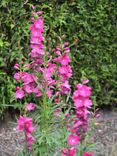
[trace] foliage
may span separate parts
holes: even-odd
[[[35,5],[44,12],[44,16],[46,28],[46,32],[48,40],[48,48],[55,45],[56,41],[55,38],[60,35],[63,40],[68,40],[70,43],[72,62],[72,66],[74,70],[73,80],[88,78],[91,85],[94,89],[93,99],[96,104],[100,105],[109,105],[116,104],[117,100],[116,97],[117,73],[116,69],[117,63],[117,55],[116,51],[117,47],[116,42],[117,31],[116,27],[117,5],[116,0],[101,0],[103,1],[95,0],[56,0],[50,1],[52,0],[33,0],[26,1],[18,0],[1,0],[0,7],[1,12],[0,21],[1,28],[0,33],[1,33],[0,44],[0,97],[2,105],[1,110],[9,105],[14,105],[15,101],[13,97],[14,84],[13,79],[13,67],[15,63],[17,58],[20,59],[27,57],[27,52],[29,52],[29,46],[28,48],[29,38],[29,20],[31,9],[31,5],[34,4]]]
[[[29,34],[28,32],[29,25],[29,21],[25,19],[30,16],[29,15],[29,13],[26,7],[25,8],[25,3],[18,1],[2,0],[0,4],[1,15],[0,18],[1,24],[0,22],[1,28],[0,33],[1,38],[0,39],[0,100],[1,98],[0,111],[1,111],[5,108],[10,105],[14,105],[15,108],[17,104],[16,104],[13,91],[14,93],[15,86],[13,78],[13,67],[17,59],[23,59],[27,52],[28,48],[28,42],[29,42],[28,38]]]

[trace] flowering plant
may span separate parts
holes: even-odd
[[[70,156],[81,155],[79,156],[93,155],[87,152],[86,146],[81,149],[82,145],[84,141],[87,143],[85,138],[88,131],[88,116],[90,113],[89,109],[90,109],[92,105],[92,101],[90,100],[91,92],[91,88],[86,85],[87,81],[83,81],[83,82],[76,85],[76,89],[73,93],[73,96],[71,95],[72,91],[71,86],[69,80],[72,75],[72,70],[70,64],[70,51],[68,42],[63,43],[62,41],[55,48],[48,52],[47,50],[45,41],[47,40],[44,34],[44,30],[43,17],[41,16],[42,12],[32,12],[33,16],[35,16],[30,19],[32,23],[30,27],[31,37],[30,41],[30,45],[31,51],[29,55],[29,63],[20,65],[16,64],[14,68],[17,72],[14,74],[14,78],[20,85],[16,87],[16,91],[15,95],[16,99],[19,99],[23,101],[26,101],[29,94],[32,98],[30,102],[26,103],[24,107],[21,104],[20,110],[23,115],[19,117],[18,122],[17,130],[23,131],[25,135],[25,139],[23,141],[25,144],[25,153],[33,152],[37,156],[55,155]],[[35,114],[32,118],[27,117],[28,112],[33,111],[30,115]],[[33,126],[32,120],[34,120],[36,129]],[[35,9],[34,5],[32,9]],[[34,137],[32,136],[34,131]],[[31,145],[33,146],[31,151]]]

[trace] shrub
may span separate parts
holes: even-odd
[[[1,98],[0,107],[0,111],[4,110],[4,108],[6,108],[11,105],[15,106],[13,107],[17,107],[17,105],[14,96],[14,89],[15,87],[13,77],[13,67],[18,58],[20,60],[21,60],[25,57],[28,47],[28,40],[29,32],[28,30],[29,26],[29,22],[30,21],[26,20],[29,16],[29,12],[27,7],[25,7],[26,4],[20,1],[14,1],[6,0],[2,0],[0,4],[1,15],[0,18],[1,24],[0,22],[1,28],[0,48],[0,100]]]

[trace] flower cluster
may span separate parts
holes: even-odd
[[[21,71],[20,66],[19,64],[15,64],[14,68],[17,72],[14,75],[14,79],[22,85],[16,87],[16,91],[15,95],[16,99],[22,99],[24,98],[26,94],[30,94],[32,93],[36,95],[36,97],[41,97],[42,95],[39,85],[37,85],[38,78],[35,73],[38,72],[39,65],[43,64],[44,49],[43,42],[44,39],[43,34],[43,19],[40,15],[36,21],[34,18],[30,21],[32,21],[32,24],[30,28],[31,34],[30,44],[31,50],[29,57],[30,55],[30,64],[24,65],[23,68],[24,69],[28,67],[28,68],[32,69],[32,72],[30,73],[25,71]],[[19,130],[24,131],[25,135],[25,139],[24,141],[27,145],[28,150],[33,143],[34,141],[32,134],[34,130],[34,128],[32,124],[32,118],[19,116],[17,130]],[[25,108],[26,111],[31,111],[35,109],[36,107],[36,105],[35,104],[31,102],[32,103],[27,103],[24,108]],[[38,12],[39,15],[42,13]]]
[[[71,134],[71,136],[70,134],[67,140],[67,141],[70,146],[70,148],[66,149],[68,148],[63,149],[62,152],[62,156],[75,156],[77,152],[75,148],[73,147],[75,146],[80,142],[80,138],[77,136],[73,134]]]
[[[28,111],[30,111],[35,110],[36,106],[34,103],[27,103],[25,106],[25,110]]]
[[[22,71],[22,73],[19,68],[19,66],[17,63],[14,67],[17,71],[14,76],[14,79],[19,82],[22,81],[23,83],[22,87],[18,87],[16,88],[16,92],[15,96],[17,99],[21,99],[25,97],[26,94],[30,94],[32,93],[36,95],[36,97],[38,97],[42,96],[42,94],[39,87],[36,84],[36,80],[37,82],[38,78],[34,72],[34,71],[39,71],[39,65],[43,64],[44,49],[43,42],[44,39],[43,34],[44,29],[43,28],[43,20],[42,16],[39,16],[37,20],[33,20],[33,22],[31,26],[30,27],[31,34],[30,45],[31,49],[32,49],[30,53],[31,61],[30,59],[31,63],[29,64],[24,66],[24,68],[29,67],[29,68],[34,70],[32,70],[33,72],[31,73],[26,72]]]
[[[34,132],[33,121],[32,123],[32,118],[20,116],[18,120],[18,124],[16,128],[17,128],[17,130],[23,131],[25,135],[25,140],[23,141],[27,144],[27,148],[29,149],[31,145],[32,145],[34,141],[34,136],[33,138],[32,133]]]
[[[42,32],[43,34],[44,29],[43,28],[43,18],[40,16],[31,26],[30,28],[31,34],[30,46],[32,49],[30,53],[30,55],[32,58],[41,59],[42,59],[43,62],[42,56],[44,55],[44,49],[43,42],[44,38]]]
[[[75,156],[77,152],[75,148],[73,147],[72,147],[68,149],[63,149],[62,152],[62,156]],[[85,156],[93,156],[93,153],[86,152],[82,155]]]
[[[91,88],[89,87],[85,84],[77,84],[76,86],[76,90],[73,94],[73,98],[74,104],[76,111],[75,117],[76,115],[76,117],[74,121],[74,125],[72,129],[72,131],[78,135],[81,135],[81,131],[83,133],[87,131],[88,118],[88,114],[90,114],[89,110],[88,112],[89,107],[90,109],[92,105],[92,101],[89,99],[91,95]]]
[[[68,42],[66,42],[62,45],[63,44],[59,45],[54,49],[52,51],[56,56],[54,59],[48,52],[44,52],[44,48],[43,41],[44,40],[43,33],[44,32],[43,25],[43,20],[42,16],[39,16],[37,20],[33,20],[33,22],[30,28],[31,34],[30,46],[32,50],[31,49],[30,55],[31,61],[30,59],[30,64],[24,66],[24,68],[27,66],[31,69],[32,73],[30,73],[23,71],[19,71],[19,67],[16,63],[15,68],[17,71],[14,76],[14,79],[18,82],[23,82],[22,87],[17,86],[16,88],[16,92],[15,97],[18,99],[22,99],[24,98],[26,94],[30,94],[32,93],[36,95],[36,97],[41,97],[42,93],[40,88],[42,88],[42,90],[46,88],[46,94],[50,99],[53,95],[54,90],[56,90],[56,96],[65,94],[66,96],[71,89],[71,87],[68,80],[72,75],[72,70],[69,64],[70,62],[69,53],[70,51]],[[39,80],[37,76],[40,72],[41,76]],[[46,54],[46,61],[45,63],[44,57]],[[38,83],[40,85],[37,85],[37,81]]]
[[[58,78],[59,78],[57,82],[58,82],[59,86],[58,85],[59,90],[59,94],[68,94],[68,93],[71,89],[71,87],[68,80],[69,80],[69,79],[72,75],[72,70],[70,64],[69,66],[70,61],[69,54],[70,50],[68,46],[70,44],[68,43],[64,43],[61,48],[58,45],[55,50],[54,48],[54,52],[55,52],[57,56],[58,57],[54,58],[54,62],[58,62],[59,63],[58,70]]]
[[[75,146],[79,143],[82,138],[83,140],[83,136],[87,130],[88,120],[88,114],[90,114],[90,111],[87,109],[91,108],[92,104],[92,101],[90,100],[91,92],[91,88],[86,85],[86,83],[89,81],[83,81],[83,83],[81,84],[77,84],[76,87],[76,92],[75,90],[73,94],[73,98],[75,109],[75,116],[72,120],[72,124],[68,124],[68,130],[69,130],[71,134],[68,137],[67,141],[70,147],[69,149],[64,149],[62,152],[64,156],[74,156],[76,155],[76,151]],[[93,155],[87,152],[86,153],[85,151],[84,156],[91,156]],[[72,153],[70,149],[72,148]],[[66,151],[66,155],[65,153]]]

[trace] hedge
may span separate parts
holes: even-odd
[[[117,16],[117,5],[116,0],[50,0],[29,0],[25,1],[19,0],[1,0],[0,8],[1,12],[0,21],[1,28],[0,49],[0,95],[1,103],[0,110],[9,105],[13,105],[17,103],[13,95],[15,87],[15,84],[13,78],[13,67],[17,60],[21,60],[27,56],[29,51],[29,19],[31,15],[31,4],[36,5],[38,10],[41,10],[45,13],[43,14],[45,21],[45,28],[48,41],[47,43],[49,48],[54,46],[56,42],[59,42],[55,39],[59,36],[65,41],[69,41],[71,50],[71,54],[73,71],[73,78],[75,82],[86,78],[90,80],[90,84],[93,89],[93,94],[92,99],[94,100],[94,104],[99,106],[108,105],[116,105],[117,101],[117,96],[116,91],[117,87],[117,51],[116,53],[117,45],[116,43],[117,39],[117,24],[116,20]]]

